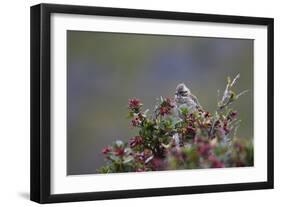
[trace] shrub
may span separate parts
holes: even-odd
[[[106,164],[97,171],[101,173],[128,172],[156,171],[163,170],[195,169],[206,168],[239,167],[253,165],[253,152],[252,139],[240,139],[236,135],[240,122],[238,118],[238,112],[231,107],[232,103],[247,91],[237,94],[234,92],[233,87],[239,78],[239,74],[232,80],[228,77],[226,88],[221,98],[218,102],[216,111],[212,114],[204,109],[199,105],[196,106],[196,110],[191,111],[189,107],[185,107],[177,102],[176,98],[165,98],[161,97],[156,104],[153,112],[149,114],[149,110],[143,110],[143,105],[141,100],[134,98],[129,100],[128,107],[128,115],[132,127],[137,128],[138,134],[125,142],[118,140],[111,146],[105,147],[102,151],[105,157]]]

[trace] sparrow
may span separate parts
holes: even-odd
[[[187,108],[189,113],[193,113],[194,112],[199,110],[197,109],[202,109],[202,107],[199,102],[196,96],[191,93],[184,83],[180,83],[176,88],[175,96],[175,100],[177,104],[177,108]]]
[[[181,120],[185,118],[182,114],[181,111],[182,108],[184,108],[188,109],[188,114],[195,112],[202,108],[196,96],[191,93],[184,83],[180,83],[176,88],[175,94],[175,98],[176,106],[174,109],[174,113],[178,120]],[[173,134],[173,138],[174,142],[177,147],[183,146],[183,140],[182,136],[178,133],[174,133],[176,134]]]

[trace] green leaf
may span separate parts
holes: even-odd
[[[118,140],[115,142],[115,146],[119,148],[124,146],[124,142],[122,140]]]
[[[188,108],[184,107],[183,107],[179,109],[181,114],[184,116],[187,116],[189,112]]]
[[[130,111],[129,110],[127,117],[128,118],[133,118],[134,116],[134,112]]]
[[[134,157],[132,156],[128,156],[123,159],[123,164],[126,164],[134,160]]]
[[[109,157],[111,161],[115,161],[115,162],[119,160],[119,157],[118,157],[113,154],[112,153]]]

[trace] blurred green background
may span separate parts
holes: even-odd
[[[197,97],[203,108],[211,112],[215,111],[217,100],[217,90],[224,91],[227,76],[235,77],[240,72],[241,77],[236,88],[238,92],[248,89],[247,95],[242,96],[234,106],[238,111],[242,122],[238,132],[239,137],[248,139],[253,137],[253,40],[247,39],[237,39],[177,36],[96,32],[74,31],[67,31],[67,174],[71,175],[96,173],[96,169],[104,164],[104,157],[101,152],[103,147],[111,145],[113,141],[118,139],[126,141],[135,133],[129,126],[129,121],[126,117],[127,113],[127,102],[129,98],[140,98],[144,104],[144,108],[153,109],[156,99],[161,96],[169,96],[173,97],[177,84],[184,82]]]

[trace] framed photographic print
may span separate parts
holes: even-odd
[[[113,8],[45,4],[31,6],[31,200],[42,203],[94,200],[231,191],[273,188],[273,19],[269,18],[234,16]]]

